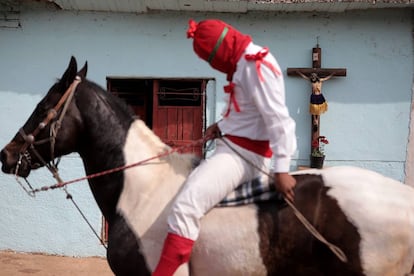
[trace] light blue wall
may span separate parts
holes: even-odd
[[[372,169],[399,180],[404,180],[413,75],[412,11],[407,9],[395,10],[360,11],[336,14],[288,13],[260,13],[233,15],[229,14],[203,14],[159,13],[139,15],[130,14],[84,13],[57,11],[40,3],[22,6],[20,29],[0,29],[0,126],[0,146],[5,145],[24,122],[36,104],[52,84],[64,71],[71,55],[75,55],[81,65],[86,59],[89,64],[88,78],[106,87],[106,76],[215,77],[217,81],[210,91],[217,91],[217,95],[208,97],[209,107],[215,107],[216,119],[224,106],[222,88],[226,83],[225,76],[213,70],[192,52],[191,41],[184,38],[188,19],[220,18],[232,24],[244,32],[252,35],[256,43],[269,47],[277,58],[285,74],[288,107],[297,124],[298,151],[293,165],[308,165],[310,126],[308,103],[310,84],[299,78],[286,76],[286,67],[311,67],[311,48],[315,46],[317,36],[322,50],[322,67],[347,67],[347,78],[334,78],[324,84],[323,91],[329,103],[329,110],[321,119],[321,134],[327,136],[331,143],[326,147],[328,165],[352,164]],[[41,193],[33,199],[25,195],[11,176],[0,174],[0,249],[80,256],[104,255],[104,250],[61,191]],[[85,182],[72,185],[69,190],[99,233],[101,225],[101,217]],[[82,165],[76,154],[63,159],[60,168],[63,179],[67,180],[84,175]],[[55,183],[48,172],[43,168],[30,177],[36,187]]]

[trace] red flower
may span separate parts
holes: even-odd
[[[311,144],[312,150],[311,154],[312,156],[321,157],[325,155],[324,152],[324,146],[327,144],[329,144],[329,142],[325,136],[319,136],[318,138],[313,140]]]
[[[329,141],[327,140],[325,136],[320,136],[319,139],[320,142],[325,144],[329,144]]]

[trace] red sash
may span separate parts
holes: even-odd
[[[268,158],[272,157],[272,150],[271,150],[269,141],[263,140],[253,140],[248,138],[230,135],[225,134],[224,137],[225,137],[235,144],[243,148],[253,152],[260,155]]]

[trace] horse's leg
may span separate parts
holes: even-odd
[[[116,214],[116,218],[112,220],[108,225],[108,242],[107,259],[110,266],[115,275],[119,276],[140,275],[146,276],[152,275],[147,265],[145,259],[141,253],[140,247],[136,237],[122,217]]]

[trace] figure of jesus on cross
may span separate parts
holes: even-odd
[[[328,105],[325,98],[322,93],[322,82],[330,79],[334,74],[333,72],[328,76],[324,78],[320,78],[317,73],[311,73],[309,77],[305,75],[302,72],[298,71],[296,73],[305,79],[310,81],[312,86],[312,92],[310,98],[310,102],[309,111],[312,116],[312,127],[313,131],[317,131],[319,127],[319,115],[320,115],[328,110]]]
[[[311,142],[311,152],[313,149],[312,142],[318,139],[320,135],[320,115],[327,111],[328,107],[327,101],[322,93],[322,83],[330,79],[334,76],[346,76],[346,69],[342,68],[321,68],[321,49],[318,43],[315,48],[312,49],[312,68],[288,68],[287,71],[288,76],[299,76],[311,82],[312,89],[310,99],[309,111],[312,117],[312,124],[311,131],[312,129]]]

